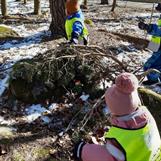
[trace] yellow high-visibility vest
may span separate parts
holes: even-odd
[[[83,31],[81,36],[80,34],[81,38],[82,38],[86,36],[88,36],[89,32],[88,34],[88,29],[87,28],[84,24],[84,21],[83,23],[81,18],[79,18],[73,17],[75,18],[67,19],[65,23],[65,28],[68,40],[72,39],[71,38],[72,33],[73,25],[76,21],[82,22],[83,27]]]
[[[153,51],[156,52],[160,49],[161,41],[161,37],[156,36],[152,36],[151,40],[149,44],[148,48]],[[157,24],[159,28],[160,26],[161,28],[161,19],[159,19]]]
[[[141,128],[137,129],[128,129],[112,126],[109,130],[109,131],[105,133],[104,137],[107,139],[115,139],[118,143],[122,149],[122,153],[123,152],[126,159],[124,160],[127,161],[161,161],[161,141],[159,133],[155,122],[153,118],[152,120],[154,121],[149,121],[149,123],[145,126]]]

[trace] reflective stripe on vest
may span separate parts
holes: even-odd
[[[159,50],[161,42],[161,37],[156,36],[152,36],[151,42],[149,44],[148,48],[155,52],[157,52]],[[158,26],[160,29],[161,25],[161,19],[159,19],[158,22]]]
[[[161,145],[160,143],[160,139],[159,135],[157,135],[151,136],[151,130],[155,130],[153,128],[151,129],[149,125],[146,125],[146,126],[140,129],[131,130],[119,128],[117,127],[111,127],[109,131],[105,133],[105,138],[108,139],[115,139],[121,146],[122,147],[126,157],[126,161],[161,161],[161,154],[159,150]],[[158,133],[157,129],[156,131],[152,131],[155,133],[155,132]]]
[[[73,24],[77,21],[81,22],[83,26],[83,32],[81,36],[81,38],[86,37],[84,36],[88,36],[88,31],[84,23],[85,22],[82,22],[81,18],[70,18],[72,19],[67,19],[65,23],[65,28],[68,40],[72,39],[71,38],[73,26]]]

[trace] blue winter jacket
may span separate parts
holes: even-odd
[[[80,21],[76,21],[73,25],[73,31],[74,35],[81,35],[83,32],[83,25]],[[68,18],[69,20],[73,18],[81,18],[82,20],[82,22],[84,22],[84,18],[83,14],[81,10],[79,10],[79,11],[69,16],[67,16],[67,20]]]

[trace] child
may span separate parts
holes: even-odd
[[[81,39],[83,40],[84,45],[87,45],[88,41],[88,31],[84,23],[84,17],[82,12],[80,8],[80,3],[82,3],[78,0],[66,0],[66,12],[67,16],[65,24],[66,34],[67,34],[67,38],[71,43],[78,44]]]
[[[160,152],[161,142],[158,130],[154,119],[146,107],[141,106],[141,103],[138,94],[137,90],[138,86],[138,81],[136,77],[132,74],[128,73],[123,73],[116,78],[115,83],[112,87],[108,88],[105,94],[106,103],[109,108],[111,112],[111,121],[110,119],[112,125],[108,132],[106,132],[104,136],[106,140],[106,145],[87,144],[83,141],[78,143],[75,147],[74,151],[74,155],[76,159],[84,161],[160,161],[161,159]]]
[[[158,70],[161,71],[161,45],[160,47],[161,41],[161,16],[158,21],[158,24],[149,24],[151,25],[146,24],[143,22],[139,22],[138,27],[142,30],[146,30],[148,34],[152,35],[152,38],[150,43],[149,44],[148,48],[153,51],[153,54],[147,61],[144,65],[144,71],[149,70],[147,69],[153,68]],[[150,85],[159,81],[160,81],[161,75],[157,73],[152,72],[147,76],[148,80],[149,81],[144,82],[145,85]],[[161,3],[158,3],[156,10],[159,12],[161,12]]]

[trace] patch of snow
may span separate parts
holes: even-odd
[[[41,114],[46,112],[50,113],[50,111],[43,107],[42,106],[41,104],[36,104],[38,105],[33,105],[28,108],[25,110],[27,114],[30,114],[28,115],[35,113],[40,113]]]
[[[54,103],[53,103],[47,108],[51,111],[52,111],[58,107],[58,104]]]
[[[31,114],[26,117],[28,122],[29,123],[30,123],[34,121],[42,115],[39,113],[34,113],[32,114]]]
[[[63,131],[58,134],[61,138],[64,134],[64,133]]]
[[[134,18],[151,18],[151,13],[139,13],[139,15],[138,17],[138,13],[133,13],[133,15],[129,17]],[[160,16],[160,14],[158,13],[153,13],[153,18],[159,18]]]
[[[119,23],[109,23],[104,25],[106,25],[106,30],[109,31],[116,31],[122,29],[122,25]]]
[[[45,124],[49,124],[52,120],[47,116],[41,116],[41,118],[44,122]]]
[[[34,1],[27,1],[27,4],[25,4],[22,2],[17,1],[13,0],[9,0],[8,2],[7,0],[8,12],[11,14],[26,14],[31,13],[35,10],[33,9],[34,7]],[[46,11],[49,10],[49,2],[45,0],[41,0],[41,9],[42,11]]]
[[[8,86],[9,84],[8,83],[9,75],[7,75],[4,79],[0,80],[0,97],[2,95],[5,90]]]
[[[111,86],[112,85],[112,81],[109,82],[105,80],[104,80],[100,82],[99,87],[100,89],[104,89]]]
[[[150,88],[154,91],[159,94],[161,94],[161,88],[160,84],[154,84],[156,85],[152,85]]]
[[[51,112],[44,107],[41,106],[43,105],[38,104],[37,105],[33,105],[25,109],[27,116],[27,121],[30,123],[34,121],[38,118],[41,117],[41,118],[45,123],[49,123],[50,121],[49,117],[48,119],[47,116],[43,116],[44,113],[46,113],[50,114]]]
[[[4,117],[0,116],[0,125],[13,125],[16,121],[12,119],[6,120],[5,121]]]
[[[117,59],[121,62],[122,62],[124,57],[125,53],[121,52],[123,53],[121,53],[117,55]]]
[[[80,99],[84,102],[86,102],[90,96],[89,94],[82,94],[80,97]]]
[[[110,114],[111,113],[109,107],[106,105],[102,110],[103,114],[106,116]]]

